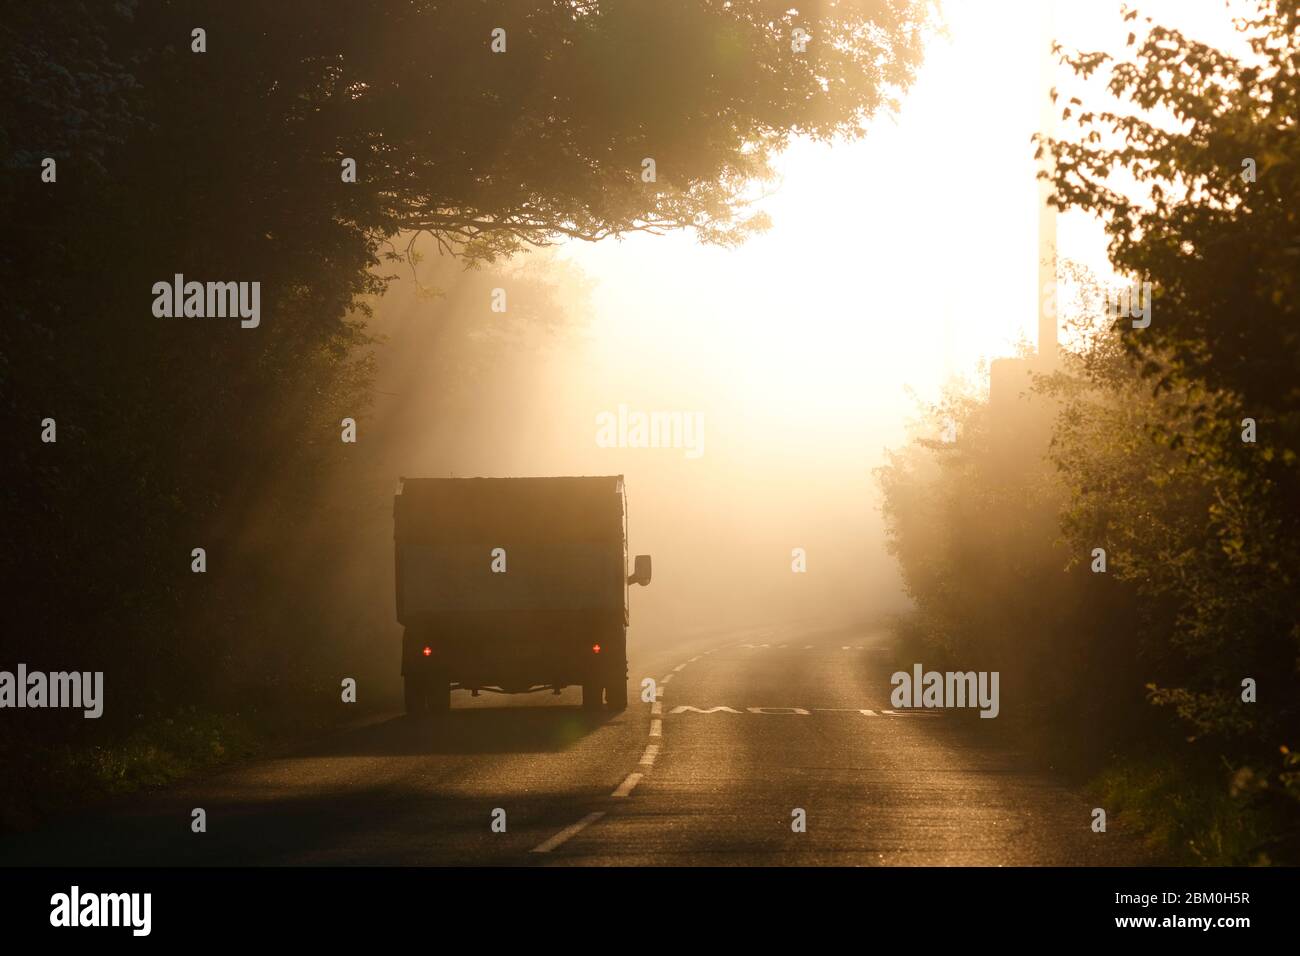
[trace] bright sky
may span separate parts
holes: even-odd
[[[1044,0],[1006,0],[997,4],[949,2],[944,11],[950,36],[932,39],[919,77],[896,118],[879,117],[865,140],[849,145],[796,144],[779,164],[783,181],[763,205],[776,223],[770,232],[734,252],[700,247],[688,234],[569,246],[567,254],[598,282],[591,357],[616,391],[644,383],[675,409],[729,396],[745,407],[745,417],[765,422],[822,423],[837,433],[897,441],[910,406],[905,384],[931,398],[950,372],[973,375],[978,359],[1010,354],[1017,339],[1035,331],[1038,195],[1030,137],[1039,127],[1045,90],[1041,54],[1048,31]],[[1053,33],[1068,47],[1119,50],[1132,25],[1121,22],[1120,3],[1105,0],[1056,3]],[[1140,12],[1221,45],[1231,39],[1230,15],[1222,0],[1160,0],[1141,4]],[[1058,242],[1061,254],[1105,270],[1104,238],[1098,225],[1077,215],[1061,217]],[[1068,96],[1077,81],[1059,66],[1054,80]]]
[[[905,428],[918,409],[907,388],[932,401],[951,374],[975,377],[980,359],[1012,354],[1016,341],[1036,330],[1039,192],[1030,137],[1040,126],[1045,88],[1042,51],[1047,41],[1043,0],[1003,0],[993,3],[954,2],[947,4],[948,35],[929,42],[925,64],[896,117],[879,117],[863,142],[825,146],[799,142],[780,160],[781,183],[763,203],[775,226],[736,251],[702,247],[688,234],[564,246],[562,252],[595,281],[592,322],[584,340],[565,342],[537,372],[545,395],[507,426],[524,431],[524,441],[500,442],[504,473],[625,473],[633,506],[634,548],[663,556],[663,585],[641,603],[675,600],[697,587],[696,606],[706,606],[722,580],[738,589],[781,593],[800,609],[831,605],[851,594],[880,607],[880,591],[896,588],[896,568],[885,552],[872,469],[908,440]],[[643,411],[679,411],[704,415],[704,455],[694,459],[672,450],[596,448],[596,416],[624,405]],[[1118,1],[1077,0],[1057,5],[1054,33],[1066,47],[1120,51],[1131,26],[1122,22]],[[1220,0],[1157,0],[1141,11],[1218,46],[1232,42],[1229,14]],[[1104,238],[1099,225],[1077,216],[1061,217],[1058,236],[1060,255],[1105,269]],[[790,575],[791,546],[809,547],[809,575]],[[1058,66],[1055,80],[1066,97],[1076,92],[1071,76]]]

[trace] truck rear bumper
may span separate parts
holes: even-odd
[[[402,676],[425,675],[463,689],[517,693],[626,679],[627,673],[625,633],[608,636],[549,638],[542,640],[448,640],[426,630],[408,628],[403,638]]]

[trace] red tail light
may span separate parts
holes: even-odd
[[[424,657],[430,657],[432,653],[432,649],[431,646],[425,646],[422,652]]]
[[[598,642],[597,644],[593,644],[592,649],[593,654],[599,654],[601,651],[601,646]]]

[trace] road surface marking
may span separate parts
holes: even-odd
[[[658,744],[649,744],[646,749],[639,762],[640,765],[649,767],[653,765],[660,749]]]
[[[673,674],[669,674],[662,678],[659,683],[661,684],[665,684],[671,681]]]
[[[663,686],[657,686],[656,690],[655,695],[657,699],[661,699],[663,696]]]
[[[613,798],[622,798],[627,797],[636,786],[642,778],[642,774],[638,772],[632,772],[628,776],[611,795]]]
[[[662,715],[662,702],[659,700],[655,700],[652,705],[651,714],[654,715]]]
[[[649,733],[649,737],[660,737],[662,736],[661,732],[662,722],[660,718],[654,718],[651,722]]]
[[[726,706],[718,706],[707,709],[702,709],[687,705],[680,705],[674,709],[669,713],[675,715],[680,714],[690,711],[703,714],[721,712],[725,712],[733,714],[740,714],[741,712]]]
[[[809,716],[813,713],[857,713],[869,717],[903,717],[918,716],[937,717],[942,716],[943,711],[939,709],[925,710],[911,710],[835,708],[805,708],[790,706],[747,707],[742,711],[723,705],[700,707],[689,705],[678,705],[669,711],[669,715],[678,715],[687,713],[706,714],[724,713],[740,715],[745,712],[758,715],[797,716]],[[652,715],[661,713],[661,703],[656,703]]]
[[[550,852],[605,815],[605,811],[597,811],[589,814],[577,822],[565,828],[531,850],[532,853],[546,853]]]
[[[673,672],[675,673],[679,672],[684,669],[687,665],[687,663],[683,663],[673,668]]]
[[[690,658],[686,663],[692,663],[697,661],[700,659],[700,655]],[[707,653],[709,652],[704,652]]]

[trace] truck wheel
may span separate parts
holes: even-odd
[[[596,710],[602,707],[603,701],[603,688],[601,684],[597,683],[584,683],[582,686],[582,706],[584,710]]]
[[[611,679],[616,682],[605,689],[608,709],[612,711],[621,711],[626,710],[628,703],[627,687],[626,680],[620,680],[617,676]]]
[[[427,712],[428,699],[422,682],[414,675],[405,675],[404,680],[404,692],[405,712],[408,717],[417,717]]]
[[[440,674],[434,674],[426,687],[426,692],[429,711],[435,714],[447,714],[450,710],[450,681],[444,676]]]

